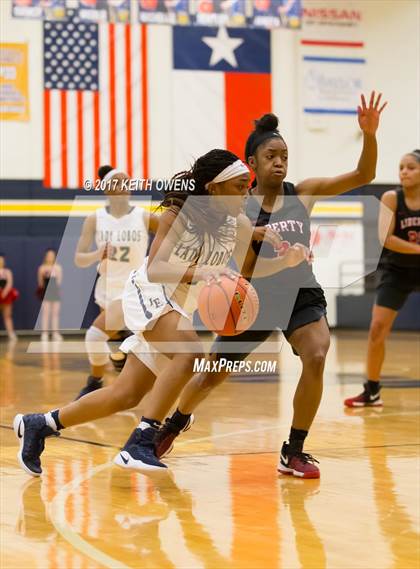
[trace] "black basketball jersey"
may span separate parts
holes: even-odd
[[[395,226],[393,235],[409,242],[420,244],[420,210],[410,210],[406,204],[403,189],[399,188],[396,190],[397,200],[397,204],[395,214]],[[418,268],[420,271],[420,254],[404,254],[385,249],[386,253],[385,259],[387,264],[405,268]]]
[[[261,202],[251,195],[247,202],[246,214],[255,226],[267,226],[280,235],[283,241],[282,246],[279,250],[274,250],[273,246],[266,242],[253,241],[252,246],[255,253],[264,257],[271,258],[281,255],[291,246],[298,243],[302,244],[309,248],[310,244],[310,219],[306,208],[298,196],[292,183],[283,182],[284,200],[281,208],[272,212],[265,211],[261,206]],[[258,289],[263,287],[266,294],[268,290],[273,294],[281,294],[283,288],[292,289],[320,287],[315,278],[311,265],[304,261],[296,267],[285,269],[269,277],[259,278],[252,278],[252,284]]]

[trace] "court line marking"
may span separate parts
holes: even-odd
[[[289,428],[290,422],[282,424],[281,423],[276,426],[270,427],[265,427],[254,429],[249,429],[237,431],[210,436],[193,439],[186,441],[181,441],[177,443],[177,448],[182,445],[193,444],[191,443],[201,442],[205,441],[209,439],[217,439],[243,434],[251,434],[256,432],[260,432],[272,430],[276,430],[282,428]],[[410,415],[419,415],[419,411],[414,411],[412,412],[393,413],[385,414],[381,414],[382,417],[387,417],[395,415],[401,416]],[[359,417],[361,415],[355,415],[355,417]]]
[[[69,495],[77,491],[81,484],[88,480],[98,473],[112,466],[113,462],[108,462],[89,469],[86,473],[75,478],[70,482],[63,486],[59,490],[48,506],[50,519],[57,532],[72,546],[83,554],[106,567],[113,569],[131,569],[130,567],[115,559],[109,556],[93,546],[81,537],[66,520],[65,504]]]
[[[78,534],[66,520],[65,505],[69,495],[77,491],[82,484],[100,472],[114,465],[110,461],[91,468],[83,475],[77,477],[62,487],[57,493],[48,506],[49,514],[51,522],[57,531],[64,539],[69,544],[84,555],[88,557],[110,569],[130,569],[130,567],[109,556],[93,546]],[[381,445],[362,448],[377,448],[407,446],[419,446],[414,444],[404,445]],[[217,434],[215,437],[210,436],[201,438],[206,439],[216,438]],[[193,441],[185,441],[185,445]],[[257,453],[260,454],[274,454],[272,453]],[[268,429],[256,429],[259,431]],[[256,454],[254,453],[243,453],[246,454]],[[337,448],[333,450],[337,453]],[[232,435],[239,433],[233,432]],[[223,435],[229,435],[229,432]]]
[[[64,539],[69,544],[84,555],[88,557],[110,569],[130,569],[130,567],[111,557],[93,546],[78,534],[66,520],[65,505],[69,495],[77,491],[82,484],[97,474],[113,465],[114,464],[110,461],[91,468],[83,475],[77,477],[62,487],[61,488],[48,506],[49,515],[51,522],[57,531]],[[385,445],[388,446],[401,446],[399,445]],[[189,443],[186,440],[185,444]],[[212,438],[211,436],[206,438]]]
[[[88,480],[98,473],[112,466],[114,462],[110,461],[89,469],[86,473],[75,478],[64,486],[62,486],[48,506],[49,513],[51,522],[60,535],[71,545],[84,555],[105,566],[112,569],[130,569],[130,567],[109,556],[93,546],[81,537],[79,533],[73,529],[71,525],[67,522],[65,512],[65,506],[68,496],[79,488],[81,484]],[[258,429],[250,429],[230,432],[217,435],[211,435],[183,442],[178,445],[186,445],[211,439],[222,438],[244,434],[252,433],[282,428],[285,426],[280,424],[274,427],[266,427]],[[379,445],[368,447],[357,447],[358,449],[363,448],[378,448],[408,446],[420,446],[414,443],[398,445]],[[277,450],[272,452],[246,453],[239,454],[277,454]],[[11,426],[0,425],[1,428],[12,430]],[[398,415],[417,414],[409,412],[407,413],[398,413]],[[338,451],[347,449],[338,449],[325,449],[326,451],[331,450]],[[62,437],[65,440],[76,440]],[[350,446],[347,450],[354,450]],[[216,455],[203,455],[206,456],[218,456]],[[77,442],[88,442],[90,441],[78,441]]]
[[[358,450],[377,448],[394,448],[416,446],[420,446],[420,443],[398,443],[400,444],[373,445],[350,447],[326,447],[315,449],[311,449],[311,452],[327,452],[331,450],[335,452]],[[264,454],[278,454],[280,449],[277,450],[252,452],[248,451],[242,452],[233,452],[221,454],[199,454],[189,455],[173,456],[172,460],[187,458],[198,458],[228,456],[257,455]],[[98,442],[61,436],[61,440],[97,446],[104,448],[113,449],[120,451],[122,447],[106,443],[102,443]],[[190,445],[198,441],[200,442],[222,436],[234,436],[242,431],[232,431],[234,432],[217,435],[188,440],[177,443],[177,448],[181,445]],[[386,416],[399,415],[418,415],[418,412],[408,412],[406,413],[397,413],[389,414]],[[0,424],[0,428],[8,430],[13,430],[13,428],[7,425]],[[265,429],[258,429],[251,431],[254,433]]]
[[[274,431],[283,428],[288,427],[289,423],[281,423],[272,427],[263,427],[255,429],[243,429],[239,431],[232,431],[218,435],[210,435],[186,441],[178,441],[177,447],[190,445],[210,440],[230,437],[240,435],[266,431]],[[378,445],[374,445],[351,447],[336,447],[316,449],[316,452],[332,450],[339,452],[340,451],[376,448],[402,447],[407,446],[420,446],[420,443],[402,443],[400,444]],[[77,439],[61,436],[62,440],[97,446],[105,448],[114,449],[120,451],[122,447],[114,445],[81,439]],[[260,451],[255,453],[251,452],[231,453],[220,455],[215,454],[193,455],[188,456],[233,456],[245,454],[270,454],[277,453],[278,449],[271,451]],[[406,411],[399,413],[381,413],[380,417],[419,415],[419,411]],[[13,427],[6,425],[0,424],[0,428],[12,431]],[[355,418],[360,418],[364,415],[354,415]]]

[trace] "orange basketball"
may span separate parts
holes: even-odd
[[[234,280],[226,276],[222,276],[219,283],[215,281],[205,285],[200,292],[198,303],[198,309],[201,320],[209,330],[213,331],[220,335],[229,336],[233,336],[241,333],[248,329],[255,321],[257,317],[259,308],[259,301],[258,296],[254,288],[246,279],[240,276]]]

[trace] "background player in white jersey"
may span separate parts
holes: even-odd
[[[156,458],[154,442],[159,426],[178,396],[182,388],[192,375],[194,361],[203,351],[199,338],[193,327],[191,311],[196,308],[198,291],[201,284],[219,275],[232,273],[226,266],[233,251],[239,268],[243,265],[253,233],[251,223],[241,212],[250,179],[248,168],[233,154],[225,150],[213,150],[198,159],[190,171],[181,173],[182,180],[194,181],[195,191],[169,192],[162,205],[169,207],[161,216],[157,233],[151,246],[150,254],[139,270],[133,271],[126,285],[123,299],[125,321],[135,334],[126,340],[129,354],[122,372],[113,384],[89,394],[63,407],[45,414],[16,415],[14,422],[15,433],[20,441],[19,462],[29,475],[38,476],[42,473],[40,458],[46,437],[58,434],[61,429],[97,419],[136,406],[148,391],[152,390],[144,409],[144,417],[114,461],[121,466],[140,470],[167,468]],[[309,251],[306,247],[295,245],[281,258],[258,260],[253,274],[269,275],[309,259]],[[197,201],[188,199],[191,194],[200,196]]]
[[[109,355],[107,341],[114,336],[124,327],[121,299],[125,283],[131,271],[141,265],[146,255],[148,243],[148,231],[156,233],[159,217],[129,203],[130,195],[123,187],[123,182],[129,178],[126,173],[106,165],[99,168],[98,174],[108,199],[107,205],[86,218],[75,254],[75,264],[79,267],[87,267],[97,262],[99,275],[95,288],[95,300],[102,311],[86,332],[85,343],[91,367],[91,371],[86,384],[79,393],[77,398],[102,387],[102,381]],[[93,243],[97,244],[95,250],[91,250]]]

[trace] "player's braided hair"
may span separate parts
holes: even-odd
[[[175,206],[182,207],[189,196],[204,196],[209,195],[205,185],[212,180],[227,167],[237,161],[238,157],[230,151],[219,149],[214,149],[199,157],[188,171],[183,171],[176,174],[172,177],[172,180],[191,180],[194,182],[191,187],[191,190],[182,190],[178,191],[170,190],[166,193],[160,206],[163,207]]]
[[[227,216],[226,214],[222,215],[211,208],[207,199],[193,199],[198,196],[204,197],[210,195],[205,185],[210,182],[221,172],[239,159],[236,155],[229,151],[221,149],[213,149],[197,159],[189,170],[180,172],[173,176],[171,180],[189,180],[193,182],[189,189],[171,190],[167,191],[159,207],[173,208],[178,212],[181,208],[183,214],[193,222],[192,230],[201,236],[205,233],[210,233],[221,242],[225,241],[222,226]]]

